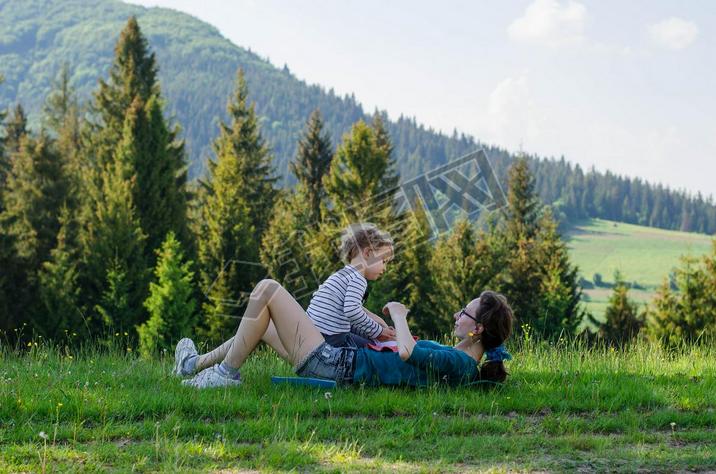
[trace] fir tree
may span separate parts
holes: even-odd
[[[235,331],[242,313],[240,306],[242,302],[238,291],[231,289],[228,282],[237,280],[237,266],[221,262],[224,270],[220,272],[205,291],[206,300],[202,306],[203,320],[197,328],[197,334],[212,344],[223,342]]]
[[[515,240],[522,236],[529,238],[534,237],[536,230],[541,205],[535,191],[534,178],[529,168],[528,161],[524,156],[516,160],[509,169],[508,178],[508,204],[505,210],[508,234]]]
[[[4,147],[7,153],[11,156],[15,153],[19,152],[22,139],[28,134],[27,125],[27,118],[22,105],[18,103],[14,109],[12,114],[5,125],[5,130]]]
[[[434,277],[435,287],[432,300],[433,307],[442,313],[436,315],[436,319],[431,326],[431,330],[445,328],[452,320],[452,315],[481,294],[484,289],[495,289],[492,284],[495,277],[491,260],[491,250],[485,245],[486,241],[482,239],[470,223],[465,220],[458,220],[449,234],[442,237],[437,242],[431,263],[432,273]]]
[[[189,336],[196,322],[196,303],[193,297],[193,273],[190,269],[192,261],[185,261],[181,245],[172,232],[169,232],[158,253],[158,261],[154,271],[156,282],[150,282],[149,297],[145,300],[144,305],[150,315],[149,319],[138,328],[139,340],[139,349],[142,356],[149,358],[161,349],[170,349],[182,337]]]
[[[698,258],[686,256],[682,258],[681,266],[675,270],[675,276],[677,291],[670,290],[669,282],[665,279],[650,307],[647,314],[648,333],[651,338],[672,346],[684,343],[693,343],[698,340],[707,340],[716,334],[716,240],[714,240],[711,254]]]
[[[280,282],[306,308],[310,295],[316,288],[318,282],[311,268],[311,264],[307,251],[309,230],[317,228],[320,223],[322,210],[326,203],[326,194],[323,184],[323,179],[329,168],[333,155],[330,139],[324,131],[320,112],[316,109],[310,116],[304,136],[300,140],[296,159],[289,165],[298,182],[295,192],[276,203],[270,224],[263,237],[261,249],[261,261],[267,269],[270,276]]]
[[[64,173],[60,157],[53,148],[51,140],[44,132],[35,139],[23,134],[10,171],[3,195],[5,208],[0,217],[0,223],[5,232],[12,236],[15,243],[15,253],[24,262],[25,274],[32,280],[41,263],[49,258],[51,249],[55,247],[57,235],[60,225],[58,217],[67,195],[67,179]]]
[[[321,208],[326,198],[326,193],[323,184],[323,179],[329,168],[333,156],[332,147],[329,135],[324,130],[324,125],[319,111],[317,108],[310,116],[305,133],[299,142],[297,157],[290,165],[291,170],[298,180],[297,192],[305,194],[305,200],[308,207],[308,219],[309,225],[314,225],[319,222],[321,215]]]
[[[328,173],[324,179],[324,184],[332,204],[333,214],[346,224],[350,223],[370,220],[382,225],[379,213],[382,209],[375,201],[384,190],[383,181],[388,175],[391,163],[387,145],[383,135],[380,143],[377,142],[375,131],[363,121],[358,121],[352,128],[350,134],[346,134],[333,159]]]
[[[382,154],[382,158],[388,163],[380,181],[380,187],[382,191],[392,190],[397,187],[400,178],[397,170],[397,166],[393,155],[394,148],[390,136],[386,127],[386,117],[376,111],[373,116],[372,125],[375,135],[376,149]]]
[[[216,160],[210,164],[208,180],[203,184],[202,205],[198,239],[198,247],[202,286],[210,300],[204,307],[206,319],[204,326],[206,336],[216,340],[222,338],[226,332],[235,330],[235,321],[218,315],[223,314],[220,301],[239,301],[241,291],[249,291],[265,273],[256,264],[259,260],[259,247],[264,232],[268,224],[275,198],[274,181],[268,151],[260,134],[253,106],[248,105],[247,91],[243,73],[239,71],[235,98],[228,106],[231,124],[220,124],[220,134],[214,145]],[[219,287],[223,292],[218,299],[210,295]]]
[[[75,222],[68,208],[63,206],[60,215],[61,228],[58,234],[56,247],[52,249],[50,259],[43,262],[39,277],[39,296],[42,304],[34,316],[34,327],[51,340],[60,337],[63,331],[77,331],[84,330],[83,321],[83,312],[79,305],[80,289],[78,281],[78,277]]]
[[[136,175],[136,183],[133,187],[133,196],[142,230],[147,237],[145,246],[147,262],[151,265],[155,259],[155,250],[159,248],[167,232],[173,232],[184,241],[188,240],[186,193],[186,175],[182,159],[183,154],[175,149],[170,141],[172,136],[166,126],[159,101],[156,96],[151,96],[147,105],[137,95],[127,111],[123,134],[114,158],[123,162],[122,166],[131,174]]]
[[[115,54],[108,80],[101,79],[93,106],[94,120],[85,131],[85,154],[98,170],[109,167],[115,159],[124,160],[128,176],[136,176],[136,183],[132,186],[134,201],[142,230],[146,236],[145,259],[152,266],[156,257],[155,251],[161,244],[167,232],[172,231],[193,255],[193,247],[187,225],[187,214],[186,167],[183,142],[177,140],[178,128],[170,128],[163,115],[160,89],[157,79],[157,69],[155,55],[149,48],[135,17],[131,17],[121,33],[115,48]]]
[[[250,205],[249,210],[250,221],[255,233],[256,251],[263,233],[268,225],[276,194],[275,184],[278,179],[275,175],[269,150],[261,134],[254,104],[249,104],[248,91],[243,71],[238,70],[235,93],[227,108],[230,120],[230,124],[220,123],[220,133],[214,144],[216,161],[209,163],[210,172],[214,175],[214,169],[221,160],[232,160],[237,172],[235,185],[239,186],[238,191],[245,196]]]
[[[144,250],[145,240],[133,201],[134,176],[128,177],[128,170],[122,166],[122,161],[117,160],[111,168],[102,170],[97,180],[102,187],[89,187],[91,210],[90,218],[83,221],[80,237],[82,252],[81,286],[87,293],[87,306],[98,310],[99,317],[92,319],[91,331],[103,331],[107,326],[129,330],[145,320],[141,305],[145,298],[148,273]],[[114,305],[124,301],[126,296],[127,307]]]
[[[105,165],[112,159],[115,149],[121,138],[127,111],[135,98],[146,104],[152,95],[158,95],[159,91],[157,80],[157,67],[154,53],[149,51],[148,43],[140,30],[136,17],[131,16],[121,33],[115,47],[115,53],[108,80],[100,79],[99,86],[92,109],[96,121],[91,124],[85,135],[90,149],[100,167]]]
[[[584,317],[584,313],[579,304],[581,299],[582,292],[578,282],[578,268],[571,264],[567,247],[557,230],[557,224],[552,215],[550,208],[546,208],[538,222],[533,256],[537,261],[541,271],[540,300],[537,319],[531,322],[535,330],[549,337],[558,335],[562,332],[566,335],[574,335]]]
[[[114,331],[121,333],[128,328],[128,323],[135,318],[136,311],[132,307],[130,292],[131,282],[127,274],[125,265],[117,257],[108,262],[104,288],[99,303],[93,307],[97,320],[94,325],[98,333],[103,335],[104,342],[109,342],[110,334]]]
[[[609,344],[620,346],[636,337],[640,330],[644,324],[643,314],[640,313],[638,304],[633,301],[629,298],[629,288],[622,277],[620,272],[616,271],[614,277],[614,285],[605,314],[605,321],[600,325],[599,334]]]
[[[79,192],[79,175],[81,170],[79,153],[80,149],[80,109],[75,90],[71,83],[71,76],[69,66],[65,63],[62,67],[57,78],[53,83],[53,88],[46,99],[43,109],[43,119],[47,128],[52,132],[55,138],[55,145],[63,161],[66,171],[72,182],[72,189],[68,194],[68,198],[73,198],[75,194]]]

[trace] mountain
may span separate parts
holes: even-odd
[[[295,77],[286,66],[278,68],[251,51],[234,45],[211,26],[189,15],[168,9],[143,7],[110,0],[0,0],[0,74],[5,75],[5,83],[0,86],[0,110],[20,101],[29,113],[31,124],[38,124],[43,102],[62,65],[68,62],[72,72],[72,83],[83,100],[89,99],[100,77],[106,77],[118,35],[129,16],[135,15],[157,58],[166,113],[182,127],[189,157],[189,175],[194,178],[204,173],[206,160],[211,157],[211,143],[217,133],[218,118],[225,118],[225,105],[233,88],[237,69],[244,69],[250,93],[262,122],[262,132],[272,147],[277,171],[288,185],[293,184],[287,164],[294,157],[297,142],[309,114],[316,107],[320,108],[335,146],[355,121],[370,118],[353,95],[340,97],[331,89],[307,83]],[[712,199],[606,173],[587,172],[565,161],[532,157],[531,164],[537,180],[537,189],[545,202],[554,205],[564,218],[597,217],[660,227],[710,233],[716,232],[716,208]],[[512,158],[505,150],[482,144],[472,137],[454,132],[449,136],[419,125],[414,118],[402,117],[387,124],[393,141],[398,170],[406,180],[480,147],[485,148],[499,178],[504,180]]]

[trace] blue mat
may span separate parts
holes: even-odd
[[[296,377],[284,377],[272,376],[271,379],[272,383],[277,384],[286,384],[299,385],[312,386],[326,388],[336,388],[336,382],[332,380],[314,378]]]

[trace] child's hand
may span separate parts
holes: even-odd
[[[391,327],[385,326],[382,331],[380,335],[377,338],[378,341],[383,342],[391,340],[395,340],[396,334],[395,330]]]

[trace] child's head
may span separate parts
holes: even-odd
[[[385,263],[393,257],[393,241],[389,233],[380,230],[373,223],[356,223],[348,226],[342,233],[340,250],[342,259],[355,267],[364,274],[365,278],[369,280],[375,280],[382,274],[385,268]]]

